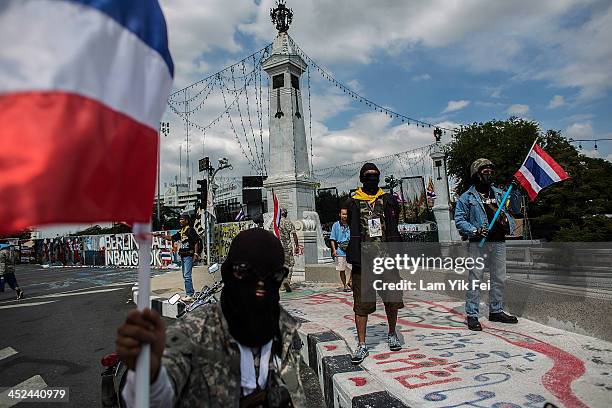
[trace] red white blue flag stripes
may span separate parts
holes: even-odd
[[[280,239],[280,231],[279,226],[280,228],[281,214],[281,209],[276,195],[273,190],[272,192],[273,200],[273,230],[275,235]]]
[[[0,74],[0,160],[1,165],[0,190],[0,233],[13,232],[33,225],[108,221],[149,222],[155,189],[159,124],[172,83],[174,68],[168,47],[166,23],[157,0],[4,0],[0,9]]]
[[[534,144],[525,161],[514,176],[528,194],[529,198],[533,201],[541,190],[555,183],[568,179],[568,175],[558,163],[541,148],[538,144]]]

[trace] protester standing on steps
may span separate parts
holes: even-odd
[[[483,281],[485,269],[490,273],[491,288],[489,294],[489,321],[513,324],[518,323],[518,319],[514,316],[507,314],[503,311],[503,298],[506,276],[506,258],[505,235],[514,230],[514,221],[503,204],[501,213],[491,230],[488,230],[489,223],[501,202],[504,191],[492,185],[492,177],[494,173],[493,163],[489,159],[481,158],[474,161],[470,168],[472,186],[460,196],[457,202],[455,212],[455,222],[459,232],[464,239],[469,240],[469,252],[474,257],[483,257],[485,261],[485,268],[474,268],[469,269],[468,283],[470,287],[466,294],[466,302],[465,306],[468,329],[481,332],[482,328],[478,320],[480,299],[480,289],[473,287],[472,282],[479,283]],[[483,237],[487,237],[487,243],[483,248],[479,248],[479,242]]]
[[[346,261],[346,252],[350,237],[350,229],[348,223],[348,208],[341,208],[339,213],[340,219],[333,224],[330,235],[330,241],[332,249],[332,256],[334,257],[336,265],[336,269],[340,274],[340,278],[345,292],[349,292],[352,285],[351,282],[351,264]],[[348,273],[348,285],[346,276]]]
[[[14,252],[10,244],[2,242],[0,242],[0,292],[4,292],[4,287],[6,282],[16,293],[16,299],[19,300],[23,298],[24,294],[22,289],[20,289],[15,276],[15,267]]]
[[[368,315],[376,311],[376,301],[363,301],[362,295],[368,288],[362,289],[362,274],[372,274],[372,270],[362,270],[361,259],[361,243],[392,242],[402,241],[397,228],[399,216],[398,202],[393,195],[384,192],[379,186],[380,178],[380,172],[374,163],[365,163],[360,171],[360,180],[363,186],[356,191],[349,201],[348,216],[348,221],[350,229],[350,239],[347,251],[347,261],[352,264],[352,284],[354,303],[355,320],[359,344],[352,357],[353,364],[360,364],[369,354],[365,341]],[[398,309],[405,307],[401,300],[391,301],[383,297],[388,324],[388,345],[391,351],[397,351],[401,349],[401,344],[395,331]]]
[[[153,233],[154,236],[158,237],[178,243],[179,248],[178,251],[181,260],[186,296],[181,299],[184,301],[192,301],[194,292],[192,277],[193,262],[199,260],[202,249],[201,239],[195,230],[190,224],[190,216],[186,213],[181,213],[179,220],[181,228],[178,232],[173,235],[158,233]]]

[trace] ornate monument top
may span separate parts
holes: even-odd
[[[284,0],[278,0],[276,4],[278,6],[275,8],[270,10],[270,14],[272,22],[275,26],[279,33],[287,32],[292,21],[293,13],[291,9],[286,7]]]

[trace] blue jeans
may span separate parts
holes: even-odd
[[[182,263],[181,261],[182,267],[182,272],[184,280],[186,295],[191,297],[194,293],[194,290],[192,280],[193,256],[181,256]]]
[[[503,300],[504,288],[506,277],[506,248],[505,243],[501,242],[485,244],[484,248],[478,248],[478,243],[469,243],[469,252],[472,257],[485,257],[485,268],[481,269],[475,268],[469,270],[468,283],[470,290],[467,291],[465,308],[467,316],[474,317],[479,317],[480,290],[477,285],[482,282],[485,270],[489,272],[491,285],[489,293],[489,313],[497,313],[503,311]],[[472,282],[476,280],[477,289],[473,289]]]

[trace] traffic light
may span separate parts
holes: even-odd
[[[208,191],[207,186],[207,180],[205,179],[199,179],[201,180],[197,180],[198,188],[197,186],[198,196],[198,200],[197,207],[199,207],[205,209],[207,204],[207,195]]]

